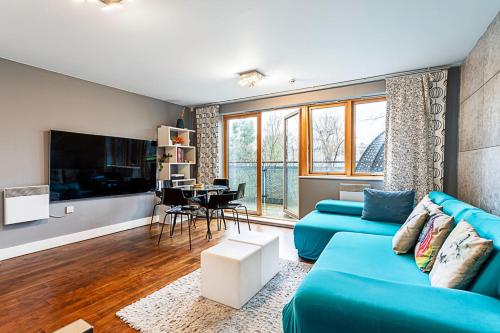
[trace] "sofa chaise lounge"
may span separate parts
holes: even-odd
[[[432,192],[428,195],[433,202],[443,207],[444,213],[454,217],[455,223],[465,218],[482,237],[493,240],[495,249],[467,290],[461,290],[431,287],[428,275],[417,268],[413,254],[397,255],[392,251],[392,237],[399,228],[398,224],[361,220],[362,203],[327,200],[318,203],[317,210],[304,217],[296,226],[294,233],[296,247],[300,256],[310,259],[317,259],[315,264],[283,311],[283,325],[285,333],[334,332],[378,332],[382,333],[411,332],[454,332],[500,332],[500,218],[490,214],[441,192]]]

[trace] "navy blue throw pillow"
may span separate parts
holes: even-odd
[[[403,224],[413,210],[415,193],[413,190],[407,191],[385,191],[370,189],[364,189],[364,207],[362,213],[362,219]]]

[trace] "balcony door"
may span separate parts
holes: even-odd
[[[283,183],[283,209],[286,214],[294,218],[298,218],[298,178],[299,156],[299,147],[300,145],[299,130],[300,119],[298,110],[284,117],[284,136]]]
[[[224,117],[224,171],[225,177],[229,179],[231,189],[236,190],[239,184],[246,183],[244,202],[251,213],[261,215],[261,133],[260,129],[261,125],[261,116],[259,112],[253,114],[249,114]]]

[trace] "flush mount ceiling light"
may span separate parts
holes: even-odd
[[[104,4],[106,6],[102,7],[102,10],[110,10],[115,8],[119,8],[121,7],[123,2],[126,2],[123,0],[73,0],[76,2],[81,2],[96,3],[100,2]],[[129,1],[131,0],[127,0]]]
[[[240,73],[239,74],[239,84],[242,86],[246,86],[251,88],[255,86],[257,83],[265,78],[265,75],[256,70],[250,70],[252,71],[248,71]]]

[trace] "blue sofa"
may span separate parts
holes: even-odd
[[[442,206],[445,213],[454,217],[456,222],[465,219],[475,228],[482,237],[494,240],[494,250],[489,259],[467,290],[460,290],[430,287],[429,276],[417,268],[412,253],[397,256],[392,250],[392,236],[400,226],[388,223],[361,220],[362,203],[357,203],[328,200],[318,203],[317,210],[304,217],[296,226],[294,233],[296,247],[301,257],[318,260],[283,311],[283,325],[285,333],[334,332],[371,332],[390,333],[403,332],[428,333],[489,332],[500,332],[500,218],[490,214],[441,192],[431,192],[429,196],[433,202]]]

